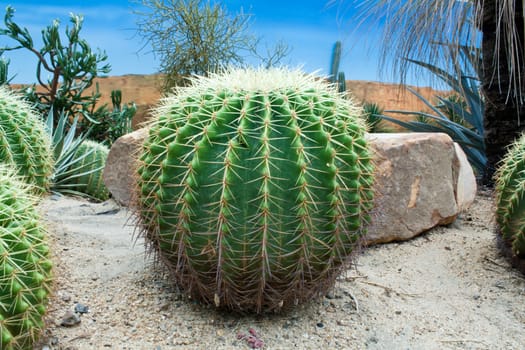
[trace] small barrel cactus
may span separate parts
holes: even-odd
[[[42,319],[46,309],[47,298],[51,287],[51,272],[52,264],[49,258],[49,250],[46,240],[46,232],[41,223],[41,219],[34,208],[36,200],[29,192],[29,186],[21,181],[4,165],[0,165],[0,349],[33,349],[32,345],[39,335],[44,325]]]
[[[0,87],[0,162],[9,164],[15,167],[19,175],[23,177],[27,182],[33,185],[36,192],[41,193],[45,192],[49,189],[51,176],[53,172],[53,154],[48,134],[46,133],[44,124],[31,108],[28,103],[19,96],[11,92],[5,87]]]
[[[298,71],[283,69],[258,70],[233,69],[207,78],[196,78],[191,86],[180,89],[158,108],[139,161],[136,210],[146,242],[168,266],[180,288],[193,298],[229,310],[257,313],[282,310],[327,292],[364,234],[372,199],[373,167],[370,153],[364,138],[364,124],[357,116],[360,110],[324,81]]]
[[[496,219],[504,245],[510,248],[510,252],[515,263],[523,267],[525,273],[525,134],[524,134],[511,145],[496,174],[496,184],[495,188],[496,198]]]
[[[86,195],[94,199],[103,201],[109,199],[109,192],[103,181],[103,172],[109,151],[108,147],[95,141],[89,140],[84,140],[78,146],[67,166],[65,170],[56,175],[56,181],[53,185],[53,190],[59,192]]]

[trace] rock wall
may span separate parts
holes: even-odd
[[[149,118],[150,114],[150,109],[157,104],[161,96],[159,89],[161,82],[161,75],[124,75],[122,76],[114,76],[99,78],[95,79],[95,84],[86,92],[91,93],[95,88],[97,83],[101,94],[100,105],[106,103],[111,107],[111,100],[110,95],[112,90],[119,89],[122,91],[122,97],[123,103],[134,101],[137,104],[138,110],[133,122],[134,129],[139,129],[143,122]],[[428,111],[428,109],[419,99],[404,88],[397,84],[392,84],[369,81],[347,80],[347,89],[356,100],[360,102],[373,102],[377,103],[385,109],[397,109],[418,111],[423,110]],[[420,94],[431,101],[436,93],[443,94],[447,93],[443,91],[434,90],[428,87],[415,88]],[[13,85],[16,89],[21,85]],[[398,117],[406,119],[405,115]]]

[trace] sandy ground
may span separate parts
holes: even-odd
[[[50,197],[42,204],[55,253],[56,290],[49,307],[48,324],[43,343],[37,349],[208,349],[248,349],[252,346],[268,349],[525,349],[525,279],[521,274],[510,268],[506,260],[498,254],[492,229],[492,211],[490,197],[480,194],[471,208],[449,227],[439,227],[411,241],[370,247],[360,255],[356,266],[340,278],[333,291],[323,298],[281,315],[243,317],[221,313],[184,299],[170,283],[168,278],[145,257],[142,242],[133,242],[133,229],[128,223],[128,212],[110,201],[97,204],[67,197]],[[89,307],[89,312],[80,315],[80,323],[70,327],[61,326],[63,315],[73,311],[78,304]],[[248,336],[251,329],[257,334],[249,342]],[[247,337],[238,339],[239,332]]]

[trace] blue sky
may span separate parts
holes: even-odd
[[[348,12],[342,20],[342,15],[337,6],[327,7],[327,1],[301,1],[300,5],[293,1],[281,0],[257,0],[249,1],[231,0],[221,2],[231,13],[238,13],[241,8],[247,13],[252,13],[251,32],[259,36],[271,46],[276,40],[282,40],[290,46],[291,52],[283,62],[294,67],[301,65],[305,71],[312,72],[320,69],[320,74],[327,74],[332,48],[335,42],[340,39],[343,43],[343,55],[340,67],[345,73],[347,79],[368,80],[389,80],[377,74],[377,53],[368,48],[367,44],[380,39],[372,33],[354,32],[355,24],[350,22]],[[142,50],[143,42],[135,33],[137,17],[132,11],[141,9],[139,5],[127,0],[107,1],[92,0],[88,1],[69,0],[41,1],[27,0],[14,0],[3,3],[0,14],[2,28],[5,5],[10,4],[15,8],[14,22],[29,29],[39,48],[41,44],[40,35],[41,30],[55,19],[60,19],[62,31],[69,23],[69,13],[81,14],[85,17],[81,35],[92,47],[106,51],[112,70],[109,75],[140,74],[150,74],[158,71],[159,62],[147,48]],[[17,74],[13,82],[28,83],[35,81],[36,58],[25,49],[3,54],[11,60],[10,76]],[[0,36],[0,46],[14,43],[10,39]]]

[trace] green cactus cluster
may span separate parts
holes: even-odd
[[[50,188],[50,179],[53,172],[53,155],[48,137],[45,130],[45,126],[29,105],[19,96],[10,91],[5,87],[0,87],[0,162],[8,164],[17,169],[18,174],[25,179],[28,183],[34,185],[35,192],[44,193]]]
[[[103,172],[109,151],[108,147],[95,141],[86,139],[80,143],[72,155],[71,160],[67,165],[67,168],[56,175],[56,181],[53,185],[53,190],[57,192],[84,195],[86,195],[94,199],[103,201],[109,199],[109,191],[103,181]]]
[[[49,248],[46,242],[46,231],[41,224],[41,219],[35,209],[36,199],[30,192],[30,187],[24,183],[4,164],[0,166],[0,349],[8,350],[15,349],[31,349],[34,342],[38,337],[44,325],[43,319],[46,309],[46,305],[51,286],[51,274],[52,264],[49,258]]]
[[[509,148],[505,157],[502,161],[496,175],[495,189],[496,197],[496,219],[500,233],[505,245],[510,248],[513,259],[525,268],[525,134],[522,134]]]
[[[166,98],[157,110],[139,160],[136,212],[140,223],[140,230],[148,245],[168,267],[180,288],[192,298],[217,307],[242,312],[274,312],[289,308],[327,292],[342,269],[347,264],[365,232],[373,197],[373,166],[369,149],[365,140],[365,124],[357,117],[361,110],[336,91],[334,86],[300,70],[275,69],[233,69],[205,78],[195,78],[191,86],[179,89],[173,96]]]

